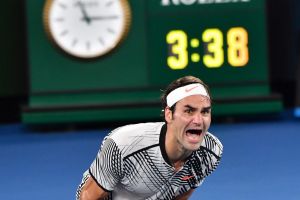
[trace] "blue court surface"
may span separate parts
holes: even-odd
[[[213,123],[210,129],[223,143],[224,147],[223,158],[219,167],[212,175],[208,177],[201,187],[196,190],[191,199],[198,200],[300,200],[300,144],[300,121],[295,119],[274,119],[272,120],[262,120],[234,123]],[[75,199],[75,191],[83,173],[89,166],[96,154],[102,139],[111,128],[94,128],[75,130],[58,130],[46,131],[29,129],[20,124],[0,125],[0,151],[1,163],[0,168],[1,174],[0,199],[7,200],[68,200]]]

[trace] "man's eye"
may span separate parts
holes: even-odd
[[[191,112],[192,114],[194,110],[192,109],[189,109],[185,110],[185,112],[190,114]]]
[[[210,109],[206,109],[202,111],[202,113],[207,114],[211,113],[210,112]]]

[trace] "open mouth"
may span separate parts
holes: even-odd
[[[199,143],[199,142],[201,138],[202,137],[200,137],[203,132],[202,129],[188,129],[186,132],[186,136],[189,142],[194,143]]]
[[[190,129],[186,131],[187,136],[188,135],[192,135],[199,136],[202,134],[202,130],[200,129]]]

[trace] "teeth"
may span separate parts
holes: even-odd
[[[187,133],[192,134],[200,135],[202,132],[202,130],[190,129],[192,130],[188,130]]]

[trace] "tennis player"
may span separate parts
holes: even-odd
[[[157,122],[133,124],[120,127],[114,130],[105,138],[95,159],[88,170],[84,173],[82,181],[78,188],[76,195],[78,200],[100,200],[104,199],[123,200],[173,200],[171,199],[181,200],[188,199],[191,195],[193,191],[203,183],[204,179],[216,169],[220,161],[223,147],[221,143],[215,136],[208,132],[211,121],[211,99],[208,87],[198,78],[191,76],[185,76],[171,83],[164,92],[161,97],[164,117],[164,122]]]

